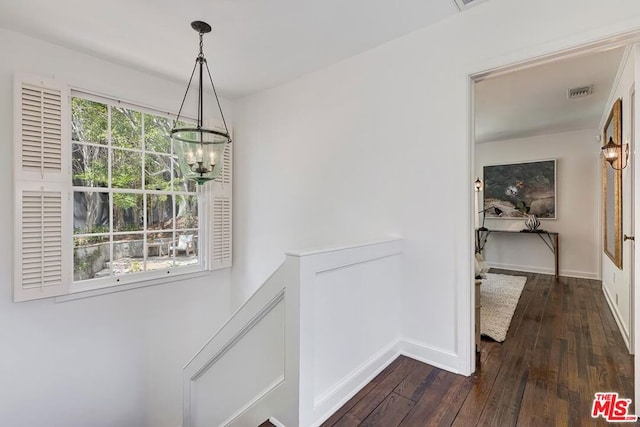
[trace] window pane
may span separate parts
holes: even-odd
[[[173,179],[174,187],[174,191],[192,192],[196,192],[197,182],[190,180],[184,178],[180,169],[178,158],[174,157],[173,171],[174,175],[174,181]]]
[[[115,188],[141,189],[142,165],[142,156],[140,152],[136,152],[116,149],[113,149],[112,164],[112,187]]]
[[[181,173],[174,173],[174,190],[184,192],[191,192],[195,193],[197,189],[197,184],[195,181],[183,178]],[[177,164],[174,168],[178,169]]]
[[[144,226],[143,209],[143,194],[115,193],[113,195],[113,228],[115,232],[130,231],[142,231]]]
[[[72,185],[76,186],[95,187],[108,187],[108,149],[106,148],[92,146],[81,144],[73,144],[72,153]]]
[[[90,236],[88,237],[74,238],[74,281],[77,281],[109,276],[111,271],[108,269],[109,255],[109,251],[108,236]]]
[[[171,188],[171,156],[151,154],[145,154],[145,188],[152,190],[160,190],[169,191]]]
[[[141,149],[142,131],[141,121],[142,113],[129,109],[118,107],[111,107],[111,129],[112,145],[121,147]]]
[[[72,137],[73,141],[89,142],[102,144],[106,144],[108,140],[107,135],[108,124],[107,105],[79,98],[72,98],[71,104],[72,108]]]
[[[113,256],[112,271],[115,276],[123,275],[143,271],[144,264],[143,253],[143,241],[142,234],[130,234],[114,236],[113,251]]]
[[[198,259],[197,255],[198,249],[198,233],[194,231],[188,231],[190,232],[178,233],[176,238],[169,248],[171,255],[175,254],[175,262],[177,266],[193,265],[198,263]]]
[[[148,151],[154,151],[154,152],[170,154],[171,152],[171,144],[170,131],[172,127],[172,122],[166,118],[146,114],[144,115],[145,133],[145,149]]]
[[[183,196],[176,196],[176,229],[187,229],[198,228],[198,195]]]
[[[109,194],[96,192],[79,192],[77,191],[73,193],[74,199],[74,234],[105,233],[109,233]]]
[[[173,257],[169,250],[170,244],[171,246],[173,233],[170,231],[167,232],[157,233],[149,233],[147,236],[147,258],[146,269],[147,271],[168,269],[173,267]]]
[[[147,198],[147,230],[165,230],[173,228],[173,198],[169,195],[154,195],[150,194],[146,196]]]

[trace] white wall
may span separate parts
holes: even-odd
[[[454,361],[450,368],[470,369],[471,310],[472,182],[467,123],[469,116],[469,74],[555,51],[640,26],[640,1],[620,0],[614,6],[604,1],[552,0],[529,1],[491,0],[456,16],[276,88],[239,100],[235,114],[234,272],[233,301],[237,306],[281,263],[283,249],[373,239],[382,233],[397,232],[407,239],[404,271],[403,330],[406,337],[430,350],[433,359],[450,354]]]
[[[84,426],[158,426],[176,427],[182,423],[182,368],[229,314],[229,271],[222,271],[188,282],[179,282],[57,304],[51,299],[16,304],[12,302],[13,254],[12,235],[7,229],[0,250],[0,425],[26,427],[37,426],[65,427]],[[13,75],[18,71],[64,80],[76,86],[175,112],[185,87],[11,32],[0,29],[0,129],[0,139],[3,149],[0,158],[0,191],[4,196],[4,207],[0,209],[0,224],[13,224],[12,153]]]
[[[560,260],[560,275],[600,279],[600,229],[599,214],[601,193],[599,145],[595,140],[600,131],[594,129],[520,139],[478,144],[475,151],[475,176],[483,178],[483,166],[490,165],[550,159],[556,159],[557,191],[556,220],[541,219],[541,229],[559,232]],[[488,238],[484,254],[488,263],[493,267],[554,274],[554,256],[538,236],[503,234],[495,233]],[[488,217],[484,225],[490,229],[503,229],[520,230],[524,228],[524,219],[493,219]],[[479,202],[481,209],[483,193],[479,193]]]
[[[631,242],[622,242],[622,263],[624,269],[620,270],[602,250],[602,273],[603,289],[626,342],[629,346],[629,339],[631,316],[630,274],[631,270]],[[631,89],[634,84],[634,56],[632,52],[621,65],[619,79],[612,90],[610,100],[603,112],[600,129],[603,129],[611,110],[612,105],[618,98],[622,98],[622,142],[629,141],[631,137]],[[628,166],[622,172],[622,187],[623,195],[622,206],[623,210],[622,227],[622,234],[633,235],[631,227],[632,183],[631,170]],[[600,170],[600,179],[602,179],[602,170]]]

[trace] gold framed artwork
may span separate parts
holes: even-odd
[[[616,161],[615,166],[620,170],[614,170],[604,158],[602,160],[602,175],[603,181],[602,185],[603,205],[603,244],[605,253],[619,269],[622,269],[622,172],[621,167],[622,155]],[[622,99],[617,99],[614,103],[603,130],[603,145],[607,143],[611,137],[616,144],[622,144]]]

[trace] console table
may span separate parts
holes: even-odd
[[[546,231],[535,231],[535,232],[512,230],[500,230],[476,229],[476,253],[482,253],[488,237],[491,233],[513,233],[523,235],[537,235],[547,246],[554,255],[555,267],[555,277],[559,278],[559,233]]]

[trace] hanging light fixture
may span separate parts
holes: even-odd
[[[227,144],[232,142],[208,65],[203,53],[203,35],[212,31],[211,25],[201,21],[193,21],[190,26],[199,33],[199,53],[196,59],[178,115],[173,128],[170,133],[175,145],[181,171],[185,178],[195,181],[200,185],[217,177],[221,170],[224,150]],[[204,96],[203,79],[205,67],[224,126],[224,131],[204,127],[203,122],[204,118],[203,113]],[[198,83],[197,122],[195,126],[179,122],[180,118],[196,69],[198,70]]]
[[[628,147],[629,145],[628,143],[622,144],[616,144],[611,136],[608,142],[601,148],[603,156],[607,160],[613,169],[618,170],[624,169],[628,165],[629,151]],[[616,167],[616,164],[618,164],[618,159],[620,159],[619,163],[621,167]]]

